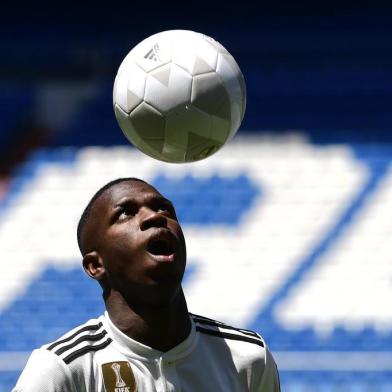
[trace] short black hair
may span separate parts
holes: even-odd
[[[92,209],[96,200],[107,190],[119,183],[123,182],[134,181],[138,181],[146,183],[146,181],[140,179],[135,177],[127,177],[123,178],[119,178],[111,181],[102,187],[96,192],[87,205],[84,210],[79,221],[77,228],[77,239],[80,252],[84,255],[82,247],[82,237],[84,229],[89,218],[91,214]]]

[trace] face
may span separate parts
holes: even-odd
[[[102,264],[102,271],[95,278],[104,281],[104,285],[121,293],[127,301],[147,302],[151,304],[167,303],[173,300],[180,290],[186,262],[186,250],[184,237],[176,216],[173,205],[151,186],[143,182],[137,181],[127,181],[116,184],[109,189],[95,202],[89,223],[86,229],[86,236],[94,236],[95,250],[93,252]]]

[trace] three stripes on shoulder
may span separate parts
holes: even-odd
[[[205,334],[226,339],[233,340],[241,341],[251,343],[264,347],[264,343],[259,334],[253,331],[245,329],[237,328],[230,326],[218,321],[208,318],[190,313],[190,317],[191,316],[196,326],[196,331]]]
[[[73,333],[47,346],[46,349],[57,355],[67,364],[88,353],[98,351],[107,347],[113,340],[107,335],[107,331],[103,328],[103,324],[100,322],[93,324],[84,326],[78,329]],[[189,313],[196,326],[196,330],[200,333],[225,339],[241,341],[258,345],[264,348],[264,343],[259,335],[255,332],[249,330],[232,327],[225,324],[202,316],[196,315]]]
[[[99,323],[85,326],[77,330],[72,334],[62,339],[56,341],[48,346],[46,349],[53,352],[57,355],[67,364],[68,364],[79,357],[90,352],[98,351],[104,349],[112,342],[111,338],[107,336],[107,331],[103,328],[103,324],[100,321]],[[87,345],[82,345],[87,342]]]

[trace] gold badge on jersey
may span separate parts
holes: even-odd
[[[102,365],[102,370],[105,387],[107,392],[136,392],[136,383],[135,378],[130,365],[128,361],[120,361],[116,362],[106,363]]]

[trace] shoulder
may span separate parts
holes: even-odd
[[[63,362],[68,365],[77,359],[89,353],[93,353],[104,349],[113,341],[108,335],[107,330],[104,325],[103,316],[99,317],[101,318],[92,319],[81,325],[73,329],[55,341],[51,343],[44,345],[41,349],[45,350],[55,355]]]
[[[278,370],[274,359],[264,339],[257,333],[251,330],[234,327],[213,319],[189,313],[194,323],[196,331],[199,333],[203,340],[208,340],[207,344],[211,346],[217,353],[216,355],[219,361],[223,355],[229,349],[231,358],[232,358],[239,373],[245,372],[250,382],[250,390],[261,391],[267,390],[276,392],[280,391]]]
[[[22,373],[14,390],[15,392],[20,391],[74,391],[79,390],[76,386],[81,375],[90,373],[89,361],[84,360],[88,354],[93,355],[94,353],[107,347],[113,341],[108,336],[107,332],[104,326],[103,317],[96,319],[92,319],[68,332],[55,341],[44,345],[38,349],[33,351]]]
[[[48,351],[40,348],[33,351],[29,358],[25,367],[13,391],[13,392],[32,391],[52,392],[53,391],[69,391],[71,392],[75,390],[70,371],[64,363],[58,358]]]
[[[230,345],[234,348],[237,347],[242,351],[255,352],[257,356],[261,356],[264,357],[266,345],[262,337],[256,332],[246,329],[231,326],[222,322],[198,315],[189,313],[195,325],[195,329],[199,334],[216,338],[216,341],[220,341]]]

